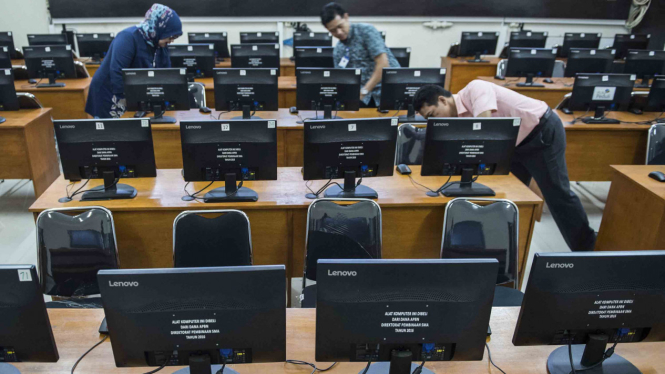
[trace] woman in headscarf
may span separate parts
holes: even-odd
[[[145,15],[145,20],[139,25],[130,27],[118,33],[111,45],[107,54],[100,67],[93,77],[88,96],[85,111],[95,118],[119,118],[125,113],[125,101],[122,69],[129,68],[167,68],[171,66],[167,45],[171,43],[178,37],[182,35],[182,25],[179,17],[175,11],[168,7],[160,4],[154,4]]]

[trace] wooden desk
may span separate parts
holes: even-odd
[[[253,233],[254,264],[285,264],[290,277],[302,276],[304,256],[307,208],[312,201],[305,197],[307,190],[299,167],[278,169],[278,179],[274,181],[247,181],[243,184],[259,193],[259,201],[254,203],[218,203],[186,202],[181,200],[185,184],[180,169],[158,169],[156,178],[127,179],[122,181],[138,189],[138,195],[135,199],[98,202],[73,201],[64,205],[57,200],[64,195],[68,181],[58,178],[30,209],[35,215],[48,208],[102,205],[113,211],[121,267],[126,268],[172,267],[172,227],[175,217],[184,210],[203,209],[241,209],[248,215]],[[379,195],[377,202],[381,205],[383,226],[383,258],[438,258],[440,253],[444,210],[449,198],[443,197],[432,198],[413,186],[407,176],[396,173],[392,177],[365,178],[363,184],[375,189]],[[519,264],[520,274],[525,265],[537,212],[543,201],[513,175],[481,177],[482,183],[495,190],[498,198],[510,199],[516,203],[520,211]],[[448,178],[440,177],[420,177],[420,166],[412,166],[414,179],[432,188],[441,186]],[[196,181],[187,188],[191,192],[202,188],[208,183]],[[311,188],[315,190],[321,187],[326,181],[313,181]],[[91,180],[88,187],[100,185],[102,180]],[[221,187],[222,183],[215,183],[212,188]]]
[[[289,58],[281,58],[280,61],[280,76],[284,77],[295,76],[295,61],[293,61]]]
[[[37,109],[0,112],[0,116],[6,118],[5,122],[0,124],[0,175],[0,179],[32,179],[36,198],[40,196],[56,179],[60,174],[55,144],[53,124],[51,120],[51,109],[47,108]]]
[[[604,211],[596,244],[596,250],[660,250],[665,249],[665,184],[650,178],[648,174],[653,171],[665,172],[665,165],[629,165],[615,166],[611,167],[613,173],[612,182]]]
[[[296,76],[280,76],[278,79],[278,108],[289,108],[296,105]],[[214,109],[215,103],[214,83],[213,78],[199,78],[195,80],[204,84],[206,93],[206,104],[209,108]]]
[[[53,119],[83,119],[90,118],[85,111],[85,107],[89,89],[92,78],[81,78],[79,79],[59,79],[58,82],[65,84],[65,87],[45,88],[36,88],[34,84],[30,84],[27,80],[19,80],[15,81],[15,88],[17,92],[28,92],[34,94],[44,107],[48,107],[52,108],[52,115]],[[48,80],[43,80],[42,83],[48,83]]]
[[[441,58],[441,67],[447,68],[446,75],[446,79],[445,88],[453,93],[456,93],[477,77],[484,76],[494,76],[496,73],[497,66],[501,59],[494,57],[483,57],[489,62],[477,63],[473,63],[467,62],[472,57],[465,57],[451,58],[445,56]]]
[[[104,314],[103,309],[49,309],[48,311],[60,357],[58,363],[11,363],[24,374],[34,373],[69,374],[73,365],[80,356],[101,339],[97,331]],[[490,326],[493,333],[488,341],[493,361],[507,373],[518,374],[546,373],[546,359],[557,346],[532,346],[516,347],[511,343],[520,308],[493,308],[490,320]],[[315,332],[316,316],[315,309],[287,309],[286,332],[286,352],[288,360],[299,360],[315,363]],[[652,343],[624,344],[617,346],[616,353],[630,361],[643,373],[656,374],[665,373],[665,362],[662,358],[665,342]],[[110,340],[108,339],[84,358],[77,367],[77,373],[116,373],[137,374],[147,372],[149,368],[116,368]],[[437,373],[455,374],[498,373],[496,369],[489,369],[488,355],[485,353],[482,361],[426,362],[425,367]],[[311,368],[282,363],[267,363],[263,364],[231,365],[229,367],[243,374],[310,374]],[[343,362],[330,371],[331,374],[354,373],[360,372],[367,364]],[[159,373],[172,373],[182,367],[166,367]],[[320,363],[318,367],[327,367],[331,363]]]
[[[573,125],[569,124],[573,119],[585,115],[585,112],[575,112],[571,115],[555,110],[562,120],[565,128],[567,144],[566,157],[570,181],[608,181],[612,179],[611,165],[637,165],[645,163],[649,125],[629,124],[607,125],[585,124],[580,121]],[[637,115],[627,112],[614,112],[608,114],[608,118],[615,118],[622,121],[633,122],[644,121],[656,118],[659,113],[646,113],[642,115]]]

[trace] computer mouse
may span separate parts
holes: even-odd
[[[37,80],[35,79],[28,79],[28,83],[32,84],[36,84],[37,82]]]
[[[210,108],[206,107],[203,107],[199,108],[200,113],[207,114],[211,113],[212,112]]]
[[[381,113],[388,113],[391,111],[387,110],[381,110],[377,108],[377,111]]]
[[[632,108],[628,111],[630,112],[637,115],[642,115],[643,113],[643,111],[641,109],[637,108]]]
[[[412,172],[409,166],[405,164],[398,164],[396,168],[399,173],[403,175],[408,175]]]
[[[562,112],[566,114],[573,114],[573,110],[572,112],[569,108],[565,107],[561,109]]]
[[[297,114],[298,112],[298,111],[297,107],[294,106],[289,108],[289,112],[292,114]]]
[[[545,78],[543,81],[545,83],[552,84],[555,82],[550,78]]]
[[[664,173],[660,171],[654,171],[650,173],[649,172],[649,177],[660,182],[665,182],[665,173]]]

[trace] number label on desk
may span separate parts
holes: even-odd
[[[18,270],[19,281],[22,282],[31,282],[32,280],[30,270]]]
[[[228,123],[225,123],[221,124],[221,131],[230,131],[230,124]]]

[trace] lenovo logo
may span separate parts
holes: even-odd
[[[135,281],[129,282],[130,281],[124,282],[111,282],[109,279],[109,286],[112,287],[137,287],[139,286],[139,282]]]
[[[353,277],[357,276],[357,272],[355,271],[331,271],[329,268],[328,272],[328,276],[336,276],[349,277]]]
[[[548,261],[546,264],[546,268],[559,269],[570,269],[574,268],[574,264],[572,263],[554,263],[550,264]]]

